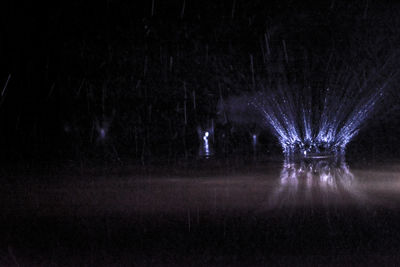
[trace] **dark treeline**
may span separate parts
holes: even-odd
[[[385,75],[379,71],[388,61],[393,71],[399,66],[395,64],[399,48],[399,4],[374,1],[322,1],[317,5],[309,1],[247,1],[235,0],[210,2],[185,0],[175,1],[143,1],[140,5],[134,1],[107,0],[90,3],[85,1],[68,1],[48,5],[33,3],[20,4],[15,2],[1,4],[2,16],[0,43],[0,55],[5,68],[1,74],[0,139],[2,155],[6,158],[59,157],[70,158],[103,157],[115,159],[129,157],[145,161],[151,157],[166,156],[171,158],[196,155],[199,144],[198,128],[204,129],[215,125],[215,146],[225,154],[240,150],[240,144],[250,144],[250,132],[254,130],[257,119],[249,115],[249,123],[238,126],[218,107],[230,97],[252,93],[258,90],[265,79],[272,80],[275,72],[283,72],[293,80],[303,76],[306,68],[311,86],[316,87],[331,74],[324,72],[324,67],[332,55],[351,69],[366,65],[368,70],[364,75]],[[352,147],[355,152],[364,148],[372,138],[383,147],[397,142],[398,120],[393,114],[400,97],[395,89],[395,70],[380,78],[390,80],[392,90],[388,93],[391,103],[384,103],[380,119],[371,124],[372,131],[363,131]],[[268,150],[279,151],[276,140],[265,131],[261,140]],[[394,151],[399,146],[391,146]]]

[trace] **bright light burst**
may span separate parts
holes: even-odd
[[[251,103],[262,115],[265,120],[265,122],[279,141],[285,154],[299,153],[304,156],[316,154],[334,154],[344,152],[347,145],[357,134],[365,121],[369,118],[384,95],[384,86],[371,89],[363,87],[356,89],[335,88],[335,89],[328,88],[318,91],[308,88],[304,89],[300,88],[283,88],[281,87],[277,90],[265,90],[252,98]]]

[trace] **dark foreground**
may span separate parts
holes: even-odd
[[[298,166],[286,166],[276,163],[260,163],[242,167],[213,164],[202,162],[191,166],[171,168],[152,168],[114,167],[90,170],[61,169],[57,171],[44,171],[31,175],[16,172],[2,173],[3,184],[0,190],[0,266],[263,266],[267,265],[296,266],[323,265],[332,266],[368,266],[400,264],[400,169],[397,163],[373,165],[343,166],[328,172],[306,172]]]

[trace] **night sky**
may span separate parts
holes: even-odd
[[[264,122],[254,114],[239,111],[239,119],[235,120],[235,115],[223,115],[218,104],[233,97],[243,97],[242,105],[246,105],[246,96],[259,91],[268,71],[270,78],[275,71],[283,69],[289,78],[318,90],[327,85],[327,81],[342,65],[328,71],[323,68],[332,55],[343,60],[350,71],[364,65],[372,66],[364,72],[364,76],[379,77],[388,82],[386,95],[373,117],[365,123],[362,131],[349,146],[348,153],[359,154],[382,153],[398,157],[399,116],[398,109],[400,101],[398,90],[399,46],[400,33],[399,4],[394,1],[269,1],[244,1],[236,0],[211,2],[184,0],[174,1],[126,1],[108,0],[95,2],[75,1],[44,3],[6,1],[1,4],[0,58],[3,66],[0,78],[2,92],[0,111],[0,135],[1,155],[4,160],[104,158],[108,159],[123,158],[138,159],[196,157],[201,140],[197,131],[214,125],[214,146],[219,156],[248,152],[251,142],[250,132],[257,128],[263,153],[280,153],[279,143],[264,126]],[[391,66],[383,66],[389,57]],[[307,82],[302,81],[307,69]],[[266,65],[265,57],[270,59]]]

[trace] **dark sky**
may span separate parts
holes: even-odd
[[[4,158],[22,158],[54,156],[67,157],[93,157],[105,151],[114,151],[135,158],[196,153],[198,141],[197,127],[204,127],[214,120],[220,132],[236,130],[228,142],[230,151],[245,139],[246,130],[253,125],[219,125],[217,105],[221,98],[244,94],[256,90],[249,66],[250,57],[254,62],[255,80],[262,81],[264,66],[262,58],[266,54],[265,36],[268,36],[271,50],[276,51],[276,61],[282,56],[282,44],[285,43],[290,64],[289,70],[295,76],[302,72],[304,64],[312,65],[315,78],[324,72],[321,67],[332,51],[356,65],[368,54],[378,67],[389,54],[397,55],[399,48],[399,5],[390,1],[320,1],[317,5],[311,1],[244,1],[240,0],[218,1],[126,1],[109,0],[105,1],[66,1],[46,3],[8,1],[1,3],[0,57],[3,66],[0,78],[0,88],[11,77],[0,106],[0,144]],[[391,81],[391,90],[382,116],[369,123],[369,131],[363,131],[351,147],[355,151],[368,151],[371,138],[375,138],[374,149],[391,147],[395,154],[399,128],[395,110],[400,96],[395,89],[398,81]],[[276,141],[265,132],[264,144],[276,145]],[[106,139],[102,141],[100,129],[106,131]]]

